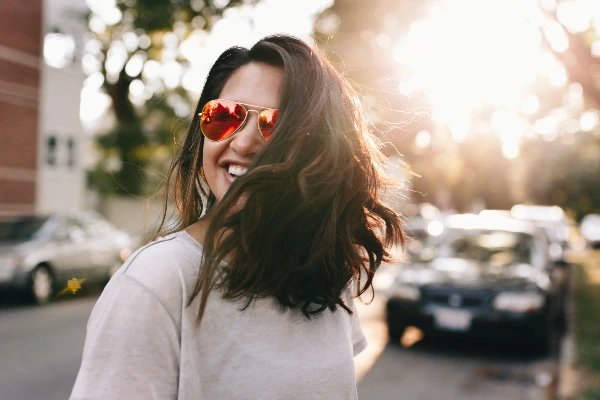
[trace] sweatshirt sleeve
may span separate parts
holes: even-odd
[[[360,353],[367,347],[368,343],[366,338],[361,327],[359,318],[358,313],[354,304],[354,300],[350,296],[351,308],[354,313],[350,316],[352,324],[352,336],[353,352],[353,356],[356,356]]]
[[[111,279],[94,308],[88,322],[81,366],[70,398],[71,400],[104,399],[176,399],[178,389],[180,334],[174,319],[160,299],[150,290],[133,277],[125,274],[117,274]]]
[[[361,327],[359,316],[355,304],[353,295],[356,282],[354,281],[343,291],[343,299],[346,304],[352,311],[352,314],[348,316],[350,321],[349,328],[349,335],[352,341],[353,355],[355,357],[367,347],[368,343]]]

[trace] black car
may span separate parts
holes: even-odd
[[[520,341],[537,350],[546,351],[550,348],[555,322],[561,315],[563,290],[552,281],[552,269],[557,267],[549,257],[547,241],[538,227],[529,222],[497,217],[490,218],[474,215],[457,215],[446,218],[442,234],[429,237],[415,262],[400,269],[388,291],[387,320],[391,340],[396,343],[407,326],[415,326],[430,335],[445,334],[471,335],[492,339]]]

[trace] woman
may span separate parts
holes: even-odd
[[[371,287],[372,277],[382,260],[388,259],[387,248],[404,240],[398,215],[378,201],[380,188],[384,183],[381,171],[382,156],[367,128],[357,97],[345,80],[304,42],[294,37],[281,35],[264,38],[249,50],[236,47],[225,51],[212,67],[184,142],[171,167],[167,187],[174,181],[173,199],[180,213],[178,224],[135,253],[108,283],[90,317],[81,367],[71,399],[353,399],[357,397],[353,357],[367,346],[351,299]]]

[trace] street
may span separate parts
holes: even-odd
[[[541,400],[552,399],[552,379],[557,367],[557,358],[549,355],[543,357],[525,354],[520,354],[520,350],[506,345],[500,346],[493,343],[474,343],[468,340],[457,342],[452,340],[434,341],[424,338],[407,348],[388,342],[383,300],[377,298],[369,305],[357,303],[363,329],[369,341],[369,346],[365,352],[356,358],[357,370],[360,380],[358,384],[359,399],[389,400],[393,399],[412,400],[432,400],[436,399],[455,400],[475,399],[496,400],[506,399]]]
[[[4,300],[0,307],[0,390],[0,398],[4,400],[31,400],[35,399],[66,400],[70,394],[80,363],[85,335],[85,327],[91,311],[99,294],[99,290],[74,299],[66,299],[52,303],[42,307],[37,307]]]
[[[521,355],[515,350],[488,345],[473,346],[469,343],[432,343],[426,339],[419,341],[409,348],[388,344],[387,332],[384,317],[384,302],[379,297],[368,306],[356,301],[363,328],[370,346],[356,358],[356,367],[359,380],[358,391],[360,399],[479,399],[548,399],[548,388],[556,363],[550,356],[543,358]],[[61,400],[68,398],[78,369],[85,336],[85,328],[89,314],[101,290],[94,289],[70,298],[65,298],[42,307],[31,306],[4,299],[0,305],[0,398],[4,400],[30,400],[34,399]]]

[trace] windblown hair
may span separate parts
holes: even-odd
[[[396,244],[405,245],[400,216],[379,201],[382,189],[389,184],[383,172],[384,158],[380,150],[380,144],[368,129],[364,111],[356,93],[349,84],[323,57],[301,40],[287,35],[265,37],[249,49],[234,46],[221,54],[210,71],[186,136],[169,170],[163,217],[155,237],[184,229],[198,220],[202,207],[211,206],[209,225],[197,281],[187,306],[200,294],[199,323],[202,317],[210,291],[219,290],[224,298],[244,301],[243,310],[256,298],[274,298],[284,307],[297,308],[308,318],[329,309],[335,311],[338,306],[351,313],[341,296],[353,280],[357,280],[355,295],[359,296],[371,287],[374,274],[382,262],[390,260],[389,248]],[[254,158],[246,174],[236,179],[219,203],[208,192],[201,196],[196,191],[201,164],[203,140],[198,116],[206,102],[219,97],[225,83],[235,70],[249,63],[263,63],[282,68],[284,73],[280,96],[278,120],[271,139]],[[169,192],[174,177],[172,196],[179,212],[177,224],[169,229],[164,229]]]

